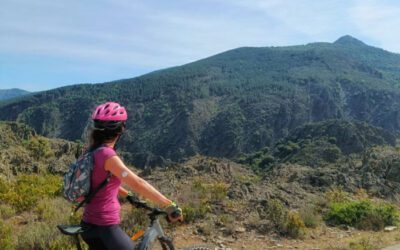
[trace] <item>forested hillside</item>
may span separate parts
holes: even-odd
[[[369,46],[348,35],[332,43],[318,43],[287,47],[239,48],[182,66],[158,71],[140,77],[99,84],[86,84],[60,88],[35,94],[0,106],[0,119],[24,122],[34,128],[39,134],[73,140],[81,139],[84,128],[88,125],[90,112],[99,103],[110,100],[119,102],[127,107],[129,114],[128,131],[122,139],[122,150],[128,152],[124,158],[140,167],[147,165],[162,165],[169,161],[176,161],[197,154],[234,158],[243,154],[257,151],[267,146],[271,146],[301,125],[330,119],[362,121],[392,133],[400,132],[400,90],[400,55]]]

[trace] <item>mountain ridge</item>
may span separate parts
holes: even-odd
[[[0,106],[0,120],[15,120],[29,124],[40,134],[72,140],[82,139],[82,132],[90,120],[89,114],[98,103],[111,100],[119,102],[127,107],[129,114],[128,129],[122,140],[122,149],[131,153],[126,157],[137,166],[153,165],[183,159],[197,153],[222,157],[235,157],[243,153],[253,152],[272,144],[288,135],[290,131],[306,123],[334,119],[363,121],[394,133],[400,132],[400,124],[397,120],[400,103],[400,90],[398,86],[400,82],[400,56],[383,50],[368,46],[350,46],[331,43],[322,43],[287,47],[241,48],[228,51],[194,62],[180,66],[157,71],[136,78],[113,81],[106,83],[69,86],[39,93]],[[4,110],[14,110],[11,113]]]
[[[31,92],[24,90],[16,88],[12,88],[10,89],[0,89],[0,101],[2,101],[10,99],[21,96],[26,95],[31,93]]]

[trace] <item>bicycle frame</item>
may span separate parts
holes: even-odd
[[[152,243],[157,240],[159,241],[161,245],[163,250],[176,250],[176,249],[173,244],[172,239],[166,236],[158,219],[157,216],[164,214],[164,212],[153,210],[149,215],[151,221],[150,225],[146,230],[141,238],[142,238],[140,245],[135,249],[140,250],[146,250],[151,244]]]

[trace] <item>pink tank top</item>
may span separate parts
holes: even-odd
[[[120,224],[120,204],[118,200],[118,193],[121,182],[116,176],[112,176],[108,184],[97,192],[89,204],[86,204],[83,216],[83,221],[88,223],[102,226]],[[105,147],[97,150],[94,154],[94,166],[91,179],[91,188],[92,190],[100,185],[108,176],[108,172],[104,168],[105,161],[111,157],[117,155],[113,148]]]

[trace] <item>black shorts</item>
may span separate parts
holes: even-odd
[[[101,226],[86,223],[82,221],[81,224],[85,230],[81,235],[83,239],[89,246],[89,250],[109,250],[113,249],[124,250],[134,250],[135,246],[134,242],[130,238],[120,227],[119,225]]]

